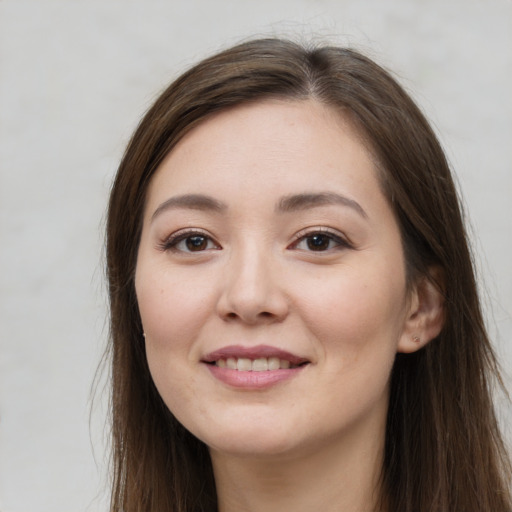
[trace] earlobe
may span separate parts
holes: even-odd
[[[444,299],[444,276],[441,268],[436,267],[429,270],[429,275],[421,277],[414,286],[413,291],[411,293],[410,306],[407,317],[404,324],[404,328],[398,344],[397,351],[404,353],[411,353],[417,351],[439,335],[443,327],[445,318]]]

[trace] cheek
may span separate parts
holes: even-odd
[[[405,302],[405,280],[395,276],[387,268],[387,273],[377,271],[371,272],[345,271],[338,276],[334,275],[329,279],[317,280],[308,287],[312,292],[305,296],[300,307],[303,319],[314,336],[322,341],[326,355],[342,353],[346,364],[357,359],[367,351],[384,351],[394,354],[403,325]]]
[[[145,334],[146,354],[151,375],[156,387],[167,406],[181,420],[183,410],[189,411],[191,404],[197,404],[195,378],[191,368],[194,363],[194,349],[200,328],[200,318],[211,309],[203,293],[198,293],[194,283],[166,271],[160,272],[153,267],[140,265],[137,269],[136,280],[136,290],[139,309]]]
[[[143,267],[137,268],[136,281],[137,298],[143,326],[148,339],[152,340],[151,349],[162,351],[176,351],[188,345],[201,323],[200,319],[211,311],[211,294],[202,284],[179,274]]]
[[[330,408],[336,412],[334,421],[345,421],[348,417],[357,418],[370,411],[380,403],[383,408],[387,402],[388,382],[395,358],[399,338],[403,325],[403,310],[400,306],[404,297],[404,289],[391,279],[377,281],[375,276],[365,276],[357,275],[338,281],[333,279],[315,288],[315,295],[311,294],[303,304],[303,320],[312,337],[320,342],[316,345],[321,349],[321,359],[327,381],[322,388],[339,389],[331,398]]]

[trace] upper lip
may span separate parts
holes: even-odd
[[[277,357],[279,359],[288,361],[294,365],[299,365],[310,361],[307,359],[278,348],[266,345],[261,345],[249,347],[237,345],[232,345],[221,348],[206,355],[202,360],[207,363],[212,363],[222,359],[235,358],[245,358],[252,359]]]

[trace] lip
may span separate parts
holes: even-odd
[[[222,348],[206,355],[202,361],[213,376],[217,379],[231,387],[240,389],[251,390],[260,390],[265,389],[298,376],[304,369],[308,365],[302,363],[310,363],[307,359],[277,348],[265,345],[261,345],[253,347],[247,347],[234,345]],[[224,367],[220,367],[212,364],[220,359],[226,359],[231,357],[236,358],[247,358],[251,359],[277,357],[281,359],[289,361],[294,367],[289,369],[269,370],[260,372],[254,371],[240,371]]]
[[[251,359],[277,357],[281,359],[289,361],[293,365],[299,365],[308,362],[308,359],[301,357],[281,349],[275,347],[264,345],[260,345],[252,347],[248,347],[237,345],[230,346],[227,346],[210,353],[203,357],[202,362],[211,363],[219,360],[220,359],[226,359],[230,357],[237,358],[247,358]]]

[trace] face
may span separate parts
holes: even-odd
[[[406,289],[405,268],[399,229],[391,209],[380,188],[373,161],[354,130],[337,113],[315,102],[267,101],[222,112],[193,129],[164,160],[149,185],[136,271],[136,291],[145,334],[147,356],[152,377],[165,403],[182,424],[217,453],[272,455],[317,450],[354,437],[382,438],[388,401],[388,382],[394,358],[405,331],[410,307]]]

